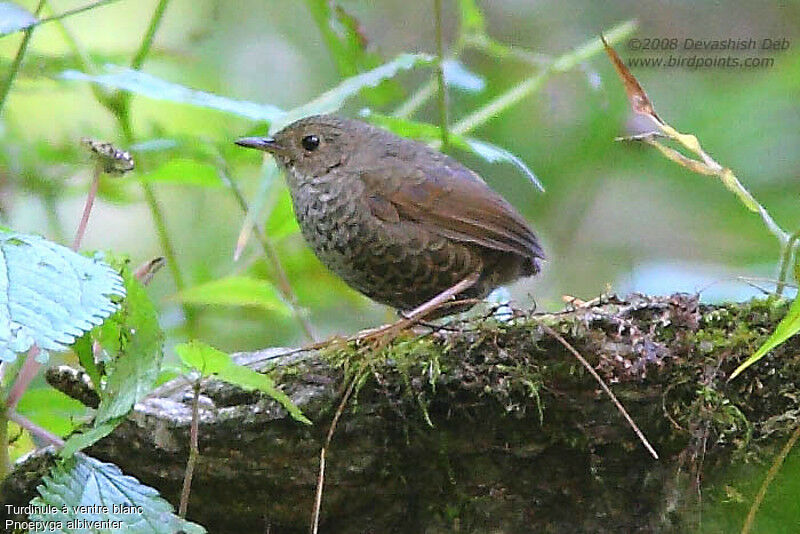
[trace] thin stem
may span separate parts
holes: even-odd
[[[72,250],[77,251],[79,249],[86,230],[89,218],[98,190],[100,178],[102,171],[102,164],[97,162],[94,168],[90,188],[85,203],[83,213],[76,232],[72,246]]]
[[[476,129],[534,92],[547,80],[554,74],[569,71],[578,64],[588,59],[604,50],[601,40],[596,38],[573,50],[559,57],[541,72],[529,77],[455,124],[451,129],[453,133],[461,135]],[[634,21],[627,21],[615,27],[604,35],[609,43],[617,42],[631,34],[637,25]]]
[[[648,452],[652,455],[654,459],[658,460],[659,456],[632,418],[602,378],[582,355],[558,333],[548,325],[540,322],[540,327],[547,333],[554,338],[572,354],[587,370],[598,383],[615,405],[618,410],[633,430]]]
[[[21,64],[33,32],[34,24],[25,29],[23,37],[15,57],[5,81],[0,88],[0,112],[3,106],[12,86]],[[40,0],[35,11],[37,16],[43,7],[46,0]]]
[[[144,37],[137,52],[131,62],[131,68],[135,70],[139,70],[143,64],[149,52],[158,28],[161,22],[169,0],[160,0],[152,16]]]
[[[76,8],[66,11],[56,15],[40,19],[27,27],[26,31],[41,25],[56,21],[108,4],[114,3],[120,0],[98,0],[98,1]],[[38,15],[38,8],[37,13]]]
[[[35,360],[40,351],[38,347],[34,345],[28,351],[24,362],[5,401],[6,406],[8,413],[12,415],[19,401],[29,385],[38,372],[42,365]]]
[[[42,198],[46,211],[46,216],[48,229],[48,233],[52,236],[53,240],[59,243],[63,243],[66,239],[64,232],[58,213],[58,204],[56,196],[50,193],[45,193]]]
[[[326,452],[329,448],[337,425],[347,403],[355,388],[356,384],[359,380],[359,376],[353,376],[338,406],[328,431],[324,445],[321,449],[320,454],[320,462],[317,485],[315,496],[314,507],[312,513],[310,532],[312,534],[318,534],[324,483],[324,479],[326,463]]]
[[[32,435],[40,439],[50,445],[60,448],[64,446],[64,440],[21,415],[17,413],[12,412],[9,417],[9,419],[27,431]]]
[[[185,284],[180,267],[178,263],[176,254],[169,236],[164,216],[161,208],[150,184],[146,182],[140,182],[143,191],[145,200],[148,206],[156,228],[156,232],[159,238],[161,248],[173,279],[177,291],[180,292],[185,288]],[[182,308],[187,324],[190,333],[194,331],[196,324],[196,314],[192,308],[188,304],[183,304]]]
[[[400,118],[406,118],[410,116],[418,110],[423,105],[435,94],[437,85],[435,79],[431,79],[421,86],[409,99],[396,109],[393,115]]]
[[[436,67],[438,90],[439,121],[440,125],[442,144],[442,150],[447,151],[449,144],[448,120],[447,103],[447,93],[444,75],[443,60],[443,40],[442,17],[442,4],[441,0],[434,0],[436,39],[437,56]]]
[[[7,408],[1,405],[0,406],[0,481],[4,481],[11,469],[11,463],[9,445],[8,425],[9,421]]]
[[[190,431],[190,449],[184,478],[179,507],[179,517],[185,518],[187,512],[192,479],[194,470],[199,454],[199,400],[201,384],[201,377],[198,378],[193,387],[192,417]]]
[[[141,181],[143,193],[155,225],[160,244],[178,292],[182,291],[185,286],[181,271],[174,248],[170,239],[163,213],[150,184]],[[141,44],[131,62],[131,68],[137,70],[141,68],[151,48],[156,33],[161,22],[169,0],[160,0],[151,18]],[[128,143],[132,143],[134,138],[133,132],[130,120],[130,93],[121,93],[124,95],[113,105],[109,106],[114,113]],[[187,304],[182,304],[182,308],[190,335],[196,328],[196,315],[193,309]]]
[[[796,243],[800,237],[800,229],[790,236],[787,242],[781,246],[783,249],[781,257],[778,281],[776,288],[776,295],[781,296],[787,284],[789,266],[791,263],[792,254],[795,248]]]
[[[800,425],[794,431],[772,464],[751,506],[740,534],[749,534],[755,521],[756,514],[762,503],[766,495],[768,488],[778,473],[782,464],[800,437]]]
[[[283,267],[278,253],[271,240],[266,237],[255,223],[252,227],[254,235],[261,246],[264,253],[275,272],[276,284],[284,300],[289,307],[306,337],[311,342],[315,341],[312,325],[299,305],[297,296]],[[250,209],[246,200],[239,186],[229,175],[226,170],[223,162],[218,162],[218,172],[221,179],[228,185],[245,216],[249,213]]]

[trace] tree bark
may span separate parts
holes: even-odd
[[[307,533],[318,474],[319,451],[347,383],[358,380],[356,389],[340,420],[327,456],[320,533],[694,532],[697,494],[703,477],[726,468],[733,454],[745,453],[767,458],[795,424],[800,383],[799,342],[793,338],[735,381],[726,382],[731,370],[756,349],[786,312],[786,301],[770,299],[718,306],[701,305],[692,295],[664,297],[606,298],[556,314],[529,315],[507,323],[491,319],[459,323],[455,328],[426,335],[405,334],[380,352],[339,345],[325,350],[290,354],[280,348],[236,355],[239,362],[270,371],[282,388],[314,423],[312,427],[297,423],[273,400],[213,380],[204,384],[198,458],[187,517],[215,532]],[[192,382],[180,378],[166,384],[138,404],[126,423],[86,453],[121,466],[123,471],[158,489],[170,502],[177,504],[189,449]],[[558,331],[598,370],[658,452],[661,459],[652,459],[604,392],[567,350],[542,330],[541,321]],[[27,503],[34,493],[37,459],[20,464],[3,486],[5,502]]]

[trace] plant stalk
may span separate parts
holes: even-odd
[[[90,188],[85,203],[83,212],[73,241],[72,248],[73,251],[78,251],[85,233],[92,208],[98,191],[100,178],[102,171],[102,163],[96,161],[93,173]]]
[[[34,24],[24,30],[24,34],[16,55],[7,76],[0,89],[0,113],[6,100],[22,62],[24,56],[33,33]],[[38,15],[47,0],[40,0],[34,14]]]
[[[557,58],[542,71],[526,79],[456,123],[450,130],[454,133],[460,135],[467,133],[481,126],[507,109],[513,106],[540,88],[553,74],[565,72],[570,70],[580,63],[603,51],[603,45],[600,38],[596,38]],[[605,36],[609,43],[620,41],[632,33],[636,27],[635,21],[631,20],[620,24],[611,29]]]
[[[185,518],[187,512],[193,474],[196,463],[199,456],[199,401],[201,382],[201,377],[198,378],[193,387],[192,417],[190,429],[190,450],[184,477],[178,513],[181,518]]]
[[[449,147],[448,114],[447,105],[447,92],[444,74],[443,61],[443,39],[442,16],[442,4],[441,0],[434,0],[435,21],[436,43],[437,55],[436,66],[438,90],[438,97],[439,117],[442,145],[442,150],[447,151]]]

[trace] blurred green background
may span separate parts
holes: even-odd
[[[508,288],[518,305],[554,311],[563,306],[562,295],[590,299],[606,291],[660,293],[701,291],[705,300],[745,299],[760,292],[736,277],[776,278],[779,248],[775,237],[715,178],[694,175],[644,145],[614,142],[615,137],[640,131],[641,121],[632,116],[621,84],[605,54],[598,53],[568,72],[552,75],[537,92],[492,118],[471,135],[508,149],[522,159],[548,188],[539,194],[514,166],[488,163],[470,154],[455,153],[523,212],[539,234],[549,258],[542,275]],[[144,176],[163,178],[152,182],[187,288],[235,274],[273,280],[272,269],[252,240],[237,263],[232,258],[244,216],[229,189],[179,183],[193,179],[217,180],[209,161],[221,162],[252,202],[263,182],[262,158],[231,143],[238,136],[266,133],[267,126],[221,112],[137,96],[131,98],[132,145],[127,142],[115,117],[97,101],[90,84],[59,79],[65,69],[85,70],[80,54],[96,65],[127,65],[141,42],[157,0],[123,0],[35,29],[24,61],[0,115],[0,213],[3,224],[67,244],[72,240],[91,178],[91,165],[78,140],[87,135],[132,150],[138,170],[123,179],[104,178],[83,247],[129,254],[134,266],[162,254],[153,220],[137,180]],[[622,58],[684,56],[772,57],[775,63],[769,68],[633,68],[663,117],[682,132],[695,134],[716,160],[731,168],[787,232],[800,229],[800,2],[558,1],[491,0],[477,2],[485,13],[488,34],[497,41],[527,50],[546,63],[630,18],[639,22],[633,37],[643,39],[785,39],[790,44],[785,51],[636,51],[623,41],[615,45]],[[339,83],[342,77],[306,2],[267,0],[171,0],[142,71],[177,84],[238,99],[292,109]],[[273,214],[261,218],[318,337],[355,331],[393,318],[395,314],[350,290],[316,261],[292,223],[285,188],[279,179],[267,198]],[[356,19],[368,49],[388,61],[401,52],[435,52],[433,2],[384,1],[342,1],[337,4]],[[194,334],[223,350],[237,351],[303,343],[303,334],[289,314],[247,307],[195,306]],[[467,49],[458,59],[486,83],[480,92],[450,89],[449,111],[452,124],[542,69],[533,62]],[[705,512],[705,532],[736,532],[767,467],[747,464],[703,489],[717,505]],[[764,505],[764,532],[795,532],[799,514],[796,495],[797,454],[792,455]],[[53,430],[65,434],[76,406],[40,387],[26,394],[19,410]],[[189,336],[170,272],[164,268],[149,286],[172,344]],[[400,93],[392,102],[352,99],[341,113],[356,117],[364,106],[390,114],[431,78],[433,69],[425,67],[398,74]],[[444,0],[445,50],[451,50],[460,32],[458,3]],[[0,77],[6,77],[23,36],[20,32],[0,38]],[[47,0],[43,17],[87,4],[88,0]],[[437,123],[436,101],[431,98],[412,118]],[[17,0],[32,12],[40,0]]]
[[[590,299],[605,291],[662,293],[701,290],[706,300],[741,299],[758,292],[735,276],[775,277],[779,246],[756,215],[746,210],[716,179],[692,174],[643,145],[614,142],[614,137],[636,131],[623,89],[606,56],[601,53],[569,72],[552,76],[539,91],[492,119],[471,135],[509,149],[529,165],[548,189],[540,195],[513,166],[488,163],[462,152],[455,153],[525,214],[542,239],[548,258],[543,275],[511,286],[511,296],[519,305],[557,310],[564,294]],[[637,38],[751,39],[787,38],[789,50],[726,52],[737,57],[762,55],[776,58],[771,69],[634,69],[662,116],[681,131],[695,133],[715,159],[732,168],[781,226],[791,232],[800,227],[800,53],[800,2],[576,2],[494,0],[480,3],[493,39],[551,57],[566,53],[626,19],[638,20]],[[77,141],[85,135],[127,146],[114,117],[94,99],[90,84],[57,79],[63,69],[82,69],[62,28],[53,23],[37,27],[0,121],[0,201],[5,225],[68,242],[76,228],[90,178],[90,166]],[[235,98],[290,108],[305,102],[342,80],[305,2],[172,0],[143,70],[171,82]],[[178,157],[191,158],[192,151],[218,150],[249,199],[255,195],[261,175],[261,158],[231,145],[236,136],[267,131],[264,125],[219,112],[134,95],[130,109],[135,141],[180,140],[182,153],[136,152],[137,173],[118,181],[104,179],[102,196],[92,215],[83,249],[107,249],[129,254],[135,266],[161,253],[153,222],[135,179]],[[248,273],[270,278],[259,247],[252,242],[238,263],[231,258],[244,217],[229,190],[164,182],[154,185],[188,287],[233,274]],[[318,335],[350,332],[385,320],[393,315],[349,289],[325,270],[294,232],[276,239],[276,246],[303,307],[307,308]],[[404,51],[435,52],[432,2],[344,1],[339,4],[358,21],[369,48],[387,60]],[[127,64],[140,43],[156,1],[121,1],[63,20],[68,32],[95,64]],[[302,342],[301,332],[290,317],[253,308],[196,307],[200,337],[228,351]],[[465,66],[486,81],[482,92],[449,91],[451,123],[537,71],[532,64],[469,50],[459,57]],[[166,268],[153,279],[151,294],[163,309],[162,322],[179,339],[182,320],[171,276]],[[432,75],[432,68],[419,68],[397,76],[406,96],[373,109],[390,113]],[[459,6],[445,1],[445,47],[451,48],[459,30]],[[22,37],[20,33],[0,39],[0,71],[7,71]],[[666,57],[668,52],[631,51],[624,41],[616,46],[622,57]],[[438,115],[433,98],[413,118],[435,123]],[[47,4],[56,13],[85,4],[77,0],[50,0]],[[367,101],[355,99],[341,113],[355,117]],[[38,2],[25,0],[18,3],[32,11]],[[678,50],[682,55],[724,55]]]

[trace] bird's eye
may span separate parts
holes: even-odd
[[[301,143],[304,149],[308,151],[314,151],[319,145],[320,141],[318,136],[314,135],[308,135],[302,138]]]

